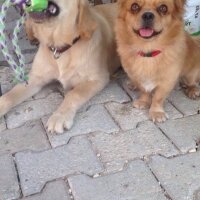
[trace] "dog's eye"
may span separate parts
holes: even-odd
[[[168,7],[167,6],[163,4],[164,5],[160,5],[157,9],[158,13],[162,14],[163,15],[167,14],[168,10]]]
[[[140,11],[140,7],[137,3],[133,3],[131,6],[131,11],[134,13],[138,13]]]

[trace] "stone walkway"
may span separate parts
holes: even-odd
[[[131,106],[131,101],[137,97],[137,93],[127,89],[125,75],[120,71],[113,79],[106,89],[94,98],[81,109],[76,118],[73,128],[61,135],[51,135],[45,129],[46,122],[50,114],[57,109],[63,98],[62,92],[53,85],[48,86],[38,94],[10,111],[5,117],[0,120],[0,200],[14,200],[18,199],[29,200],[147,200],[200,200],[200,153],[199,149],[200,139],[200,101],[192,101],[185,97],[178,87],[171,94],[165,106],[170,118],[165,124],[154,124],[148,120],[147,111],[139,111]],[[7,66],[6,62],[0,53],[0,77],[1,89],[3,94],[11,88],[12,71]],[[27,67],[32,61],[36,47],[30,46],[22,33],[20,43],[27,60]],[[13,27],[14,21],[19,15],[12,9],[8,22],[8,33]]]

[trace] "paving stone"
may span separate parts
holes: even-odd
[[[8,61],[7,63],[6,59],[1,51],[0,52],[0,71],[1,71],[3,67],[8,67]],[[0,73],[0,75],[1,75],[1,74]],[[1,77],[0,76],[0,78],[1,78]]]
[[[23,198],[22,200],[70,200],[70,197],[67,191],[67,189],[64,181],[58,181],[54,182],[48,183],[44,189],[41,194],[34,195],[30,197]]]
[[[1,133],[1,132],[5,130],[6,128],[6,124],[4,118],[0,118],[0,135]]]
[[[1,60],[0,62],[0,71],[6,66],[2,65],[1,64]]]
[[[129,161],[119,160],[115,160],[113,161],[104,163],[105,170],[100,174],[103,175],[109,175],[109,174],[118,172],[123,170],[126,166],[128,162]],[[101,158],[101,154],[96,154],[100,156],[100,160]]]
[[[117,103],[113,102],[106,104],[105,106],[116,122],[118,123],[122,130],[126,130],[135,129],[138,124],[139,123],[145,121],[149,119],[147,110],[141,110],[133,108],[132,103],[124,104]]]
[[[14,86],[12,83],[7,83],[9,84],[1,84],[1,87],[2,95],[5,94],[11,90]]]
[[[129,84],[127,84],[129,79],[127,77],[123,79],[120,81],[120,83],[123,88],[128,94],[131,98],[132,100],[136,100],[139,96],[139,91],[134,89],[132,89],[127,85]]]
[[[199,188],[194,192],[193,199],[194,200],[199,200],[200,198],[200,188]]]
[[[21,38],[23,39],[19,40],[19,44],[21,51],[28,50],[34,50],[38,48],[34,45],[31,45],[29,40],[26,38]],[[27,56],[28,55],[24,56],[27,57]]]
[[[0,71],[0,78],[1,86],[2,94],[4,94],[8,92],[16,85],[13,81],[14,77],[14,73],[9,67],[5,67],[1,70]],[[26,67],[26,71],[29,71],[30,70],[30,66],[28,64]],[[27,100],[25,101],[29,101],[32,99],[30,98]]]
[[[7,14],[6,22],[9,23],[7,22],[17,21],[15,20],[20,18],[20,14],[16,9],[16,8],[12,6],[12,7],[9,8]]]
[[[65,132],[64,134],[56,135],[49,133],[48,134],[50,142],[53,147],[60,146],[64,144],[67,144],[71,137],[78,136],[76,135],[81,135],[100,131],[108,133],[116,132],[120,129],[118,127],[112,119],[105,108],[101,105],[95,105],[91,107],[86,112],[78,113],[76,116],[75,120],[74,125],[71,130]],[[45,126],[49,117],[46,117],[42,119],[42,120]]]
[[[20,197],[20,191],[18,183],[17,176],[15,169],[14,163],[12,157],[13,156],[6,155],[2,155],[4,156],[0,156],[0,199],[3,200],[11,200],[16,199]]]
[[[49,114],[55,111],[61,103],[63,99],[63,97],[58,93],[53,93],[48,96],[48,97],[44,99],[40,99],[32,101],[25,102],[14,108],[6,115],[7,123],[7,127],[10,129],[12,129],[20,126],[30,120],[34,120]]]
[[[25,64],[32,64],[33,60],[34,60],[35,54],[33,53],[28,53],[24,55],[25,57]]]
[[[180,112],[168,101],[166,101],[164,105],[164,109],[167,114],[170,120],[171,119],[176,119],[183,118],[184,115]]]
[[[118,83],[123,89],[123,83],[127,81],[125,80],[128,80],[127,75],[121,67],[115,74],[113,74],[111,78],[113,79],[111,80],[118,82]]]
[[[180,150],[184,153],[191,151],[196,151],[196,144],[200,142],[200,124],[199,126],[200,119],[200,115],[196,115],[194,116],[190,116],[182,119],[174,120],[169,120],[166,122],[162,124],[158,124],[159,126],[162,130],[176,145]]]
[[[3,84],[10,83],[13,79],[13,74],[14,74],[12,70],[11,69],[11,68],[4,66],[6,67],[3,67],[0,71],[0,83]]]
[[[50,84],[46,86],[39,92],[35,95],[34,94],[33,99],[41,99],[46,98],[52,93],[58,92],[61,86],[60,84],[55,82],[55,83]]]
[[[19,173],[20,180],[23,193],[26,196],[34,194],[39,193],[45,184],[50,181],[73,174],[84,173],[89,175],[93,175],[103,170],[102,166],[98,160],[96,156],[92,150],[89,141],[82,137],[77,137],[70,140],[69,144],[58,148],[38,153],[31,152],[17,153],[16,156],[16,161]]]
[[[27,38],[26,29],[25,31],[25,27],[24,25],[21,29],[21,31],[18,36],[19,40],[25,38],[23,39]]]
[[[200,100],[192,100],[185,96],[185,93],[184,95],[183,91],[173,91],[169,98],[169,101],[172,102],[173,105],[186,116],[194,115],[198,113],[200,110]]]
[[[190,154],[170,159],[168,159],[158,156],[153,157],[151,163],[150,161],[150,166],[153,171],[167,192],[173,200],[200,200],[196,198],[200,189],[200,152],[196,153]]]
[[[45,135],[45,132],[42,126],[41,122],[30,122],[25,125],[25,126],[15,129],[8,129],[2,132],[0,132],[0,154],[9,153],[13,154],[14,153],[25,150],[32,150],[39,151],[44,150],[49,148],[49,144]]]
[[[148,110],[141,110],[134,108],[133,109],[132,103],[125,104],[121,104],[113,102],[110,103],[106,104],[106,107],[111,114],[112,116],[122,129],[123,130],[128,130],[136,128],[137,124],[144,121],[149,120]],[[183,117],[183,115],[179,112],[168,102],[165,106],[165,109],[168,114],[170,118],[174,119]]]
[[[5,61],[5,59],[1,51],[0,53],[0,61]]]
[[[80,175],[71,177],[68,179],[73,195],[76,200],[135,200],[167,200],[163,193],[158,183],[153,176],[150,171],[145,165],[142,161],[135,161],[130,164],[127,169],[121,172],[114,174],[106,176],[93,179],[85,175]]]
[[[130,99],[123,89],[115,82],[113,80],[105,89],[94,97],[87,103],[86,104],[81,110],[82,111],[87,110],[88,107],[92,105],[99,104],[101,104],[112,101],[113,102],[123,103],[131,101],[130,100]]]
[[[6,34],[9,40],[7,40],[7,44],[10,50],[11,43],[11,39],[13,34],[14,27],[16,27],[16,25],[17,21],[15,19],[14,21],[6,22],[6,33],[8,34]]]
[[[178,154],[178,152],[175,148],[161,132],[156,127],[152,122],[147,121],[139,126],[137,129],[125,132],[121,132],[116,134],[108,134],[102,133],[96,134],[92,134],[89,138],[97,152],[101,155],[101,161],[105,163],[111,163],[114,161],[123,161],[132,160],[138,158],[140,158],[154,154],[161,154],[165,156],[172,156]]]

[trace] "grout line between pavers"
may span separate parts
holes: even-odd
[[[127,95],[130,99],[129,103],[130,102],[133,102],[134,100],[129,92],[124,88],[122,84],[118,83],[118,84],[121,88]]]
[[[144,161],[146,165],[154,177],[155,179],[158,183],[163,192],[165,197],[169,200],[173,200],[173,198],[172,198],[164,187],[159,179],[153,171],[149,165],[149,163],[145,161]]]
[[[40,117],[39,121],[41,125],[41,127],[43,130],[45,134],[44,134],[49,144],[51,149],[53,149],[53,148],[50,141],[47,131],[44,124],[43,123],[41,118]]]
[[[65,182],[66,190],[67,190],[71,200],[75,200],[72,189],[71,189],[68,179],[66,179]]]
[[[163,135],[168,139],[166,140],[169,140],[172,145],[177,149],[180,154],[182,153],[180,149],[179,148],[171,138],[162,130],[159,126],[155,124],[155,126],[156,126],[158,130],[160,130]]]
[[[89,135],[85,136],[87,137],[87,139],[89,142],[92,150],[101,164],[102,164],[103,168],[103,171],[98,173],[99,174],[101,174],[106,171],[106,167],[105,164],[101,159],[102,159],[100,155],[98,158],[98,154],[102,155],[100,153],[99,151],[98,153],[98,150],[95,145],[94,146],[92,142],[89,138]]]
[[[109,116],[110,116],[113,121],[117,126],[119,129],[120,130],[116,132],[118,132],[123,131],[121,126],[120,125],[115,119],[107,108],[106,105],[106,104],[114,102],[112,101],[108,102],[105,102],[103,105],[103,106],[107,112]]]
[[[6,129],[4,130],[8,130],[7,120],[6,119],[4,115],[3,117],[2,117],[5,124]]]
[[[23,196],[21,184],[20,178],[17,165],[16,161],[14,156],[12,155],[13,160],[15,169],[17,175],[17,179],[19,187],[19,191],[20,195],[19,198],[22,198]]]
[[[55,179],[45,182],[44,185],[38,193],[31,194],[27,196],[24,197],[28,198],[26,197],[30,198],[28,197],[33,197],[37,195],[38,195],[42,194],[41,195],[45,192],[44,191],[46,188],[48,184],[61,180],[63,178],[57,178],[59,179]]]
[[[5,116],[6,115],[2,116],[3,122],[5,125],[6,130],[5,128],[5,130],[2,131],[4,131],[8,130],[8,127],[7,122]]]
[[[180,119],[185,117],[185,114],[178,108],[176,106],[173,102],[174,101],[170,101],[168,98],[167,101],[181,114],[182,114],[183,117],[177,119]]]

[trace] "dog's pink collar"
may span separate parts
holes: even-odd
[[[142,51],[138,51],[137,54],[138,55],[142,57],[154,57],[158,56],[161,52],[160,50],[153,50],[155,51],[148,52],[146,53]]]

